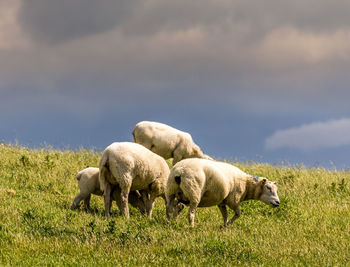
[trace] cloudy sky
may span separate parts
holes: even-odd
[[[130,0],[126,1],[106,0],[93,1],[79,0],[0,0],[0,141],[7,143],[18,142],[35,148],[46,143],[58,148],[74,148],[81,146],[102,149],[114,141],[130,141],[132,127],[141,120],[160,121],[189,132],[205,152],[218,158],[262,161],[278,164],[282,162],[303,163],[312,166],[327,166],[350,167],[350,72],[350,2],[343,0],[276,1],[266,0],[243,1],[215,0],[190,1],[186,0]]]

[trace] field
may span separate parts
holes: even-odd
[[[297,265],[318,266],[350,266],[350,175],[348,171],[327,170],[320,168],[307,168],[303,166],[274,166],[265,164],[245,163],[233,163],[247,172],[255,175],[264,176],[278,184],[281,207],[274,209],[258,201],[245,202],[242,206],[242,215],[232,227],[221,229],[222,219],[218,207],[197,209],[195,228],[188,228],[187,209],[174,221],[168,222],[165,217],[165,207],[161,198],[156,201],[153,219],[144,218],[136,209],[131,208],[131,217],[128,221],[117,213],[116,204],[112,206],[113,215],[111,219],[106,219],[103,215],[104,210],[102,197],[92,196],[91,203],[94,212],[87,213],[82,209],[71,211],[69,206],[79,190],[75,178],[76,172],[88,166],[98,166],[100,152],[86,150],[74,151],[59,151],[47,148],[34,150],[10,145],[0,145],[0,266],[37,266],[48,265],[97,266],[179,266],[192,265],[196,266],[213,265],[228,266],[236,265],[257,266],[293,266]]]

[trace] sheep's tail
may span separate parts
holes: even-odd
[[[202,170],[197,173],[188,172],[184,166],[175,166],[172,170],[172,175],[168,176],[170,181],[168,183],[169,187],[168,192],[170,197],[171,194],[176,194],[181,202],[185,204],[192,203],[200,203],[201,194],[202,190],[197,178],[204,178],[201,176],[205,176]]]
[[[80,181],[82,174],[82,172],[81,171],[77,173],[76,178],[79,182]]]
[[[186,174],[184,173],[184,169],[181,167],[176,167],[172,169],[171,174],[169,178],[170,180],[171,178],[174,182],[174,185],[176,185],[176,187],[180,187],[181,184],[183,184],[183,179]]]
[[[177,170],[179,169],[172,169],[172,170],[170,173],[168,180],[167,185],[165,188],[165,195],[168,202],[169,200],[169,198],[173,195],[177,194],[178,191],[179,193],[181,181],[182,179],[181,175],[182,173]]]
[[[104,192],[107,181],[106,179],[106,175],[109,171],[108,156],[106,153],[104,153],[100,161],[99,170],[100,170],[99,174],[100,190]]]
[[[181,182],[181,176],[179,175],[174,177],[175,181],[179,186]]]

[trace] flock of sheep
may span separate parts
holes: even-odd
[[[190,225],[194,227],[194,218],[197,207],[208,207],[217,205],[222,213],[225,226],[231,225],[241,214],[239,206],[242,201],[251,200],[259,200],[274,207],[278,207],[280,203],[277,193],[277,185],[263,177],[257,177],[246,173],[230,164],[217,161],[204,154],[198,146],[194,143],[190,134],[161,123],[156,122],[142,121],[136,125],[132,132],[135,143],[129,142],[115,142],[108,146],[104,151],[100,160],[99,168],[87,168],[79,172],[76,177],[81,192],[75,197],[71,207],[73,209],[77,208],[83,199],[85,208],[89,209],[91,194],[104,195],[105,211],[106,216],[109,217],[112,200],[115,200],[122,215],[129,217],[129,203],[151,218],[155,199],[160,196],[164,199],[166,207],[166,215],[169,220],[175,218],[185,206],[189,206],[188,216]],[[232,209],[236,213],[229,221],[226,206]],[[170,170],[165,160],[173,157],[173,168]]]

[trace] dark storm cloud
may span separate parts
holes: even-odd
[[[349,19],[346,13],[349,6],[346,0],[333,2],[322,0],[277,2],[272,0],[254,1],[237,1],[217,0],[190,1],[150,0],[114,1],[110,0],[96,1],[68,0],[60,1],[38,0],[26,1],[22,0],[17,17],[23,32],[32,37],[26,46],[16,49],[0,51],[0,89],[17,94],[24,91],[64,96],[68,99],[77,98],[81,95],[109,99],[149,99],[157,104],[159,99],[180,99],[179,103],[217,103],[236,106],[251,112],[273,112],[277,109],[289,113],[322,110],[326,105],[337,111],[347,109],[346,100],[349,96],[347,71],[349,67],[350,35]]]
[[[135,0],[122,1],[118,0],[101,0],[97,1],[91,0],[34,0],[28,1],[24,0],[21,4],[18,15],[19,22],[24,32],[28,33],[31,37],[35,40],[51,43],[61,42],[69,40],[75,39],[109,30],[122,23],[125,19],[131,15],[134,7],[139,1]]]
[[[112,29],[117,26],[121,27],[125,32],[138,35],[148,35],[163,31],[169,32],[189,29],[195,27],[211,27],[220,28],[230,34],[230,27],[241,27],[247,35],[245,41],[255,41],[273,29],[286,26],[290,26],[312,32],[316,31],[320,32],[331,31],[341,28],[349,28],[350,20],[347,12],[350,8],[350,3],[345,1],[310,0],[306,2],[302,0],[277,2],[272,0],[254,1],[211,1],[207,0],[199,1],[187,1],[183,0],[175,1],[166,0],[148,1],[133,0],[125,1],[102,0],[98,1],[87,0],[33,0],[31,1],[22,1],[18,14],[19,21],[23,30],[36,40],[50,42],[61,42],[103,32]]]

